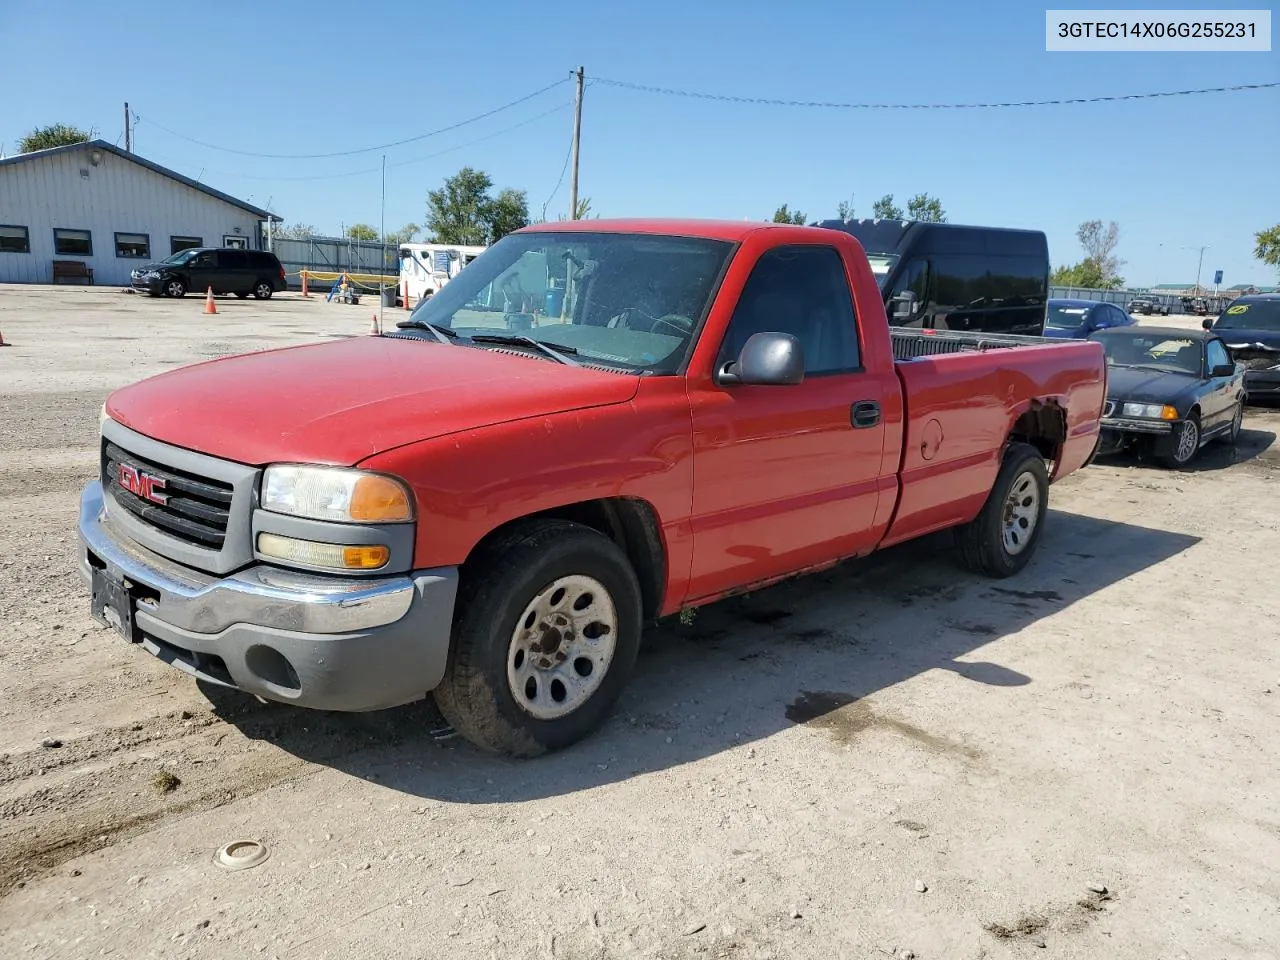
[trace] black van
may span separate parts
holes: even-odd
[[[879,282],[892,325],[902,326],[1040,336],[1045,325],[1050,268],[1046,234],[1037,231],[896,220],[834,220],[819,221],[815,226],[845,231],[860,240]]]
[[[187,248],[161,261],[145,265],[132,271],[131,286],[135,291],[148,293],[153,296],[183,297],[188,291],[203,292],[211,287],[214,294],[233,293],[242,298],[251,294],[260,299],[268,299],[276,292],[286,290],[286,276],[284,268],[275,254],[266,251],[231,248],[198,248]]]

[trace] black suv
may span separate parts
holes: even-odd
[[[232,293],[242,298],[252,294],[259,299],[269,299],[274,292],[286,289],[286,273],[278,258],[271,252],[228,248],[188,248],[158,262],[139,267],[132,272],[131,286],[136,290],[154,296],[182,297],[189,291],[201,292],[211,287],[214,293]]]

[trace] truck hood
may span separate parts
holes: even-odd
[[[629,401],[638,389],[639,377],[563,365],[552,361],[430,341],[370,336],[223,358],[171,371],[115,391],[107,400],[107,415],[128,428],[162,442],[250,465],[284,461],[353,465],[370,456],[412,442],[515,420]]]

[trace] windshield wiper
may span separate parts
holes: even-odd
[[[516,345],[527,345],[537,349],[558,362],[568,365],[581,366],[579,362],[571,359],[564,354],[577,354],[578,350],[574,347],[544,342],[525,335],[487,334],[477,334],[470,338],[473,342],[492,343]]]
[[[420,318],[412,319],[397,322],[396,326],[401,329],[408,328],[415,328],[430,331],[441,343],[451,343],[460,335],[451,329],[442,327]]]

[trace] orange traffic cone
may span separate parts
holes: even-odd
[[[380,336],[380,330],[377,315],[373,314],[369,331],[369,335],[374,336]]]
[[[206,302],[204,312],[206,314],[217,314],[217,311],[211,286],[208,287]]]

